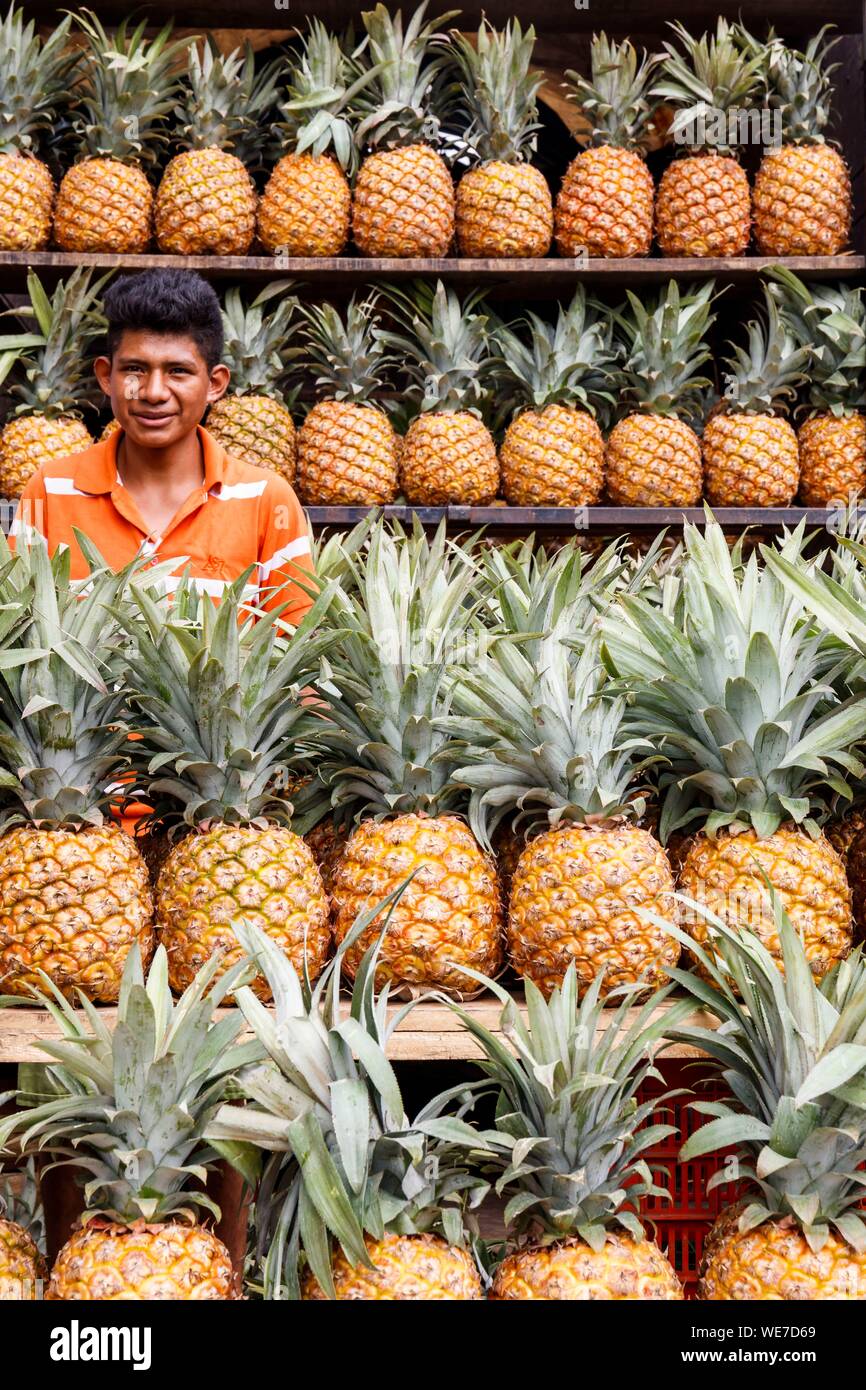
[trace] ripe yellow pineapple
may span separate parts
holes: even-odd
[[[555,324],[549,324],[531,312],[524,318],[529,344],[512,328],[501,326],[494,331],[499,383],[520,405],[508,426],[500,450],[501,488],[508,503],[521,506],[558,506],[581,507],[598,503],[604,486],[604,441],[595,415],[612,403],[612,336],[608,312],[588,299],[581,285],[566,310],[560,306]]]
[[[704,963],[711,986],[684,972],[679,981],[725,1026],[725,1047],[706,1045],[707,1030],[674,1029],[672,1036],[690,1043],[700,1037],[729,1096],[724,1102],[694,1102],[694,1109],[712,1117],[692,1134],[680,1154],[687,1161],[735,1143],[745,1190],[741,1204],[724,1211],[707,1239],[699,1296],[707,1301],[866,1299],[866,1229],[862,1209],[861,1165],[866,1126],[856,1090],[862,1083],[862,1019],[866,1010],[866,968],[859,952],[840,965],[819,985],[813,980],[798,934],[776,897],[773,903],[784,961],[784,980],[753,934],[732,931],[707,911],[706,930],[713,933],[716,956],[707,954]],[[727,981],[735,978],[743,998],[740,1004]]]
[[[729,257],[746,254],[750,237],[750,191],[747,177],[733,150],[737,133],[729,128],[730,118],[748,108],[758,85],[763,53],[742,50],[732,26],[720,16],[715,32],[695,39],[679,21],[668,21],[681,43],[682,52],[666,41],[660,80],[651,93],[662,100],[673,102],[676,110],[670,134],[686,153],[670,162],[660,180],[656,200],[656,236],[663,256]]]
[[[246,463],[274,469],[290,482],[294,482],[296,462],[296,432],[287,402],[286,383],[294,351],[290,345],[294,327],[291,319],[297,304],[295,298],[287,296],[291,281],[276,281],[266,286],[246,308],[239,288],[227,289],[223,306],[224,361],[231,371],[230,392],[210,407],[205,426],[230,454]],[[264,307],[277,297],[277,306],[269,310]]]
[[[81,991],[89,998],[107,1004],[116,1001],[123,964],[134,945],[147,957],[152,945],[152,902],[146,867],[131,838],[107,817],[112,777],[128,764],[122,671],[125,663],[116,611],[129,575],[108,572],[85,538],[81,541],[93,569],[88,581],[71,582],[62,550],[50,562],[43,539],[18,533],[15,563],[3,583],[3,645],[14,645],[22,664],[3,667],[1,727],[4,792],[0,854],[0,993],[30,996],[32,986],[44,985],[40,970],[66,995]],[[14,622],[21,603],[29,619],[20,631]],[[4,542],[3,564],[10,562]]]
[[[455,202],[453,179],[446,163],[434,147],[438,139],[436,62],[429,57],[438,21],[422,24],[427,2],[423,0],[404,29],[400,11],[392,19],[383,3],[361,14],[367,36],[364,65],[359,74],[368,78],[353,99],[352,112],[358,120],[357,141],[365,154],[355,182],[352,207],[352,237],[360,254],[372,257],[445,257],[454,236]]]
[[[607,492],[614,505],[696,507],[704,485],[700,442],[690,421],[700,408],[709,379],[698,374],[711,355],[704,337],[715,317],[711,310],[715,289],[712,281],[681,294],[676,281],[670,280],[654,301],[644,303],[628,291],[631,313],[621,317],[625,352],[620,400],[622,415],[609,434],[606,454]]]
[[[204,1128],[221,1103],[233,1071],[249,1058],[249,1048],[233,1045],[244,1023],[237,1011],[218,1022],[214,1014],[240,973],[216,980],[216,962],[200,972],[178,1005],[172,1005],[165,952],[159,949],[146,980],[137,950],[127,960],[114,1031],[70,1008],[60,1016],[64,1060],[50,1069],[56,1094],[50,1101],[14,1111],[0,1122],[0,1147],[19,1134],[25,1148],[82,1169],[87,1185],[83,1222],[56,1256],[46,1297],[50,1301],[109,1300],[234,1300],[240,1298],[240,1280],[225,1246],[196,1215],[220,1218],[220,1212],[203,1192],[193,1189],[192,1182],[215,1158],[201,1138]]]
[[[167,116],[177,95],[177,64],[191,42],[188,38],[169,43],[170,23],[153,40],[145,40],[146,18],[131,32],[125,19],[110,38],[92,11],[76,11],[75,21],[86,37],[81,93],[71,125],[80,149],[78,159],[65,174],[59,187],[54,214],[54,240],[61,250],[75,252],[143,253],[152,240],[153,192],[145,170],[152,166]]]
[[[41,1242],[41,1214],[39,1209],[33,1162],[31,1159],[13,1189],[11,1178],[0,1186],[0,1301],[33,1301],[41,1297],[41,1287],[47,1279],[47,1269]]]
[[[706,421],[702,442],[706,498],[712,506],[775,507],[790,505],[798,492],[800,477],[799,447],[793,426],[778,413],[796,394],[812,355],[809,347],[798,347],[765,285],[764,290],[766,322],[755,319],[748,325],[748,347],[735,346],[729,359],[723,400]]]
[[[105,331],[105,321],[97,302],[110,275],[91,283],[91,273],[80,266],[65,282],[61,280],[50,300],[33,271],[27,277],[29,305],[16,311],[22,319],[35,319],[35,331],[0,337],[0,382],[11,372],[9,394],[20,401],[7,418],[0,433],[0,496],[18,498],[34,473],[43,464],[87,449],[94,441],[77,413],[82,405],[93,404],[97,390],[86,356],[88,345]]]
[[[550,190],[542,172],[530,164],[538,128],[536,95],[545,78],[529,71],[536,34],[531,25],[524,34],[516,18],[499,32],[483,21],[474,43],[456,31],[452,36],[452,50],[460,71],[461,100],[466,112],[467,129],[463,138],[471,151],[473,166],[461,176],[456,193],[456,238],[461,256],[485,258],[545,257],[550,248],[553,230],[553,212]]]
[[[752,203],[756,243],[760,254],[776,256],[812,256],[837,255],[845,249],[850,237],[852,210],[851,178],[844,158],[822,135],[832,110],[832,85],[829,77],[836,67],[827,67],[827,57],[837,40],[826,41],[827,25],[809,41],[804,53],[791,49],[773,37],[766,46],[763,66],[766,104],[780,112],[782,125],[782,145],[766,153],[756,174]]]
[[[302,501],[309,504],[373,506],[392,502],[398,485],[398,438],[385,410],[374,400],[394,359],[388,354],[375,311],[376,295],[369,295],[363,303],[351,298],[343,317],[333,304],[298,306],[304,321],[304,366],[313,374],[321,396],[307,414],[297,436],[297,490]]]
[[[257,194],[248,168],[257,161],[267,134],[264,118],[276,98],[277,61],[255,73],[255,57],[250,43],[223,56],[213,36],[199,49],[189,51],[186,89],[176,112],[179,123],[174,142],[181,147],[166,167],[157,191],[154,210],[156,238],[161,251],[179,255],[246,255],[252,243],[256,228]]]
[[[461,304],[455,292],[442,285],[418,281],[408,293],[391,286],[383,291],[394,305],[405,332],[383,334],[383,341],[404,360],[410,383],[405,396],[418,410],[403,439],[399,462],[399,486],[411,504],[430,506],[456,504],[481,505],[494,501],[501,477],[494,441],[480,413],[486,403],[490,360],[486,315],[478,312],[482,294],[473,291]]]
[[[271,1194],[270,1202],[256,1203],[257,1250],[265,1253],[261,1271],[265,1298],[412,1301],[478,1300],[483,1297],[481,1280],[469,1244],[471,1213],[489,1186],[469,1165],[470,1150],[485,1148],[485,1138],[462,1118],[473,1101],[447,1092],[428,1101],[417,1124],[407,1117],[397,1079],[385,1051],[388,1039],[384,1002],[374,988],[377,945],[372,946],[352,990],[351,1019],[346,1019],[339,995],[342,950],[311,990],[262,933],[242,921],[236,925],[237,936],[273,991],[276,1017],[269,1023],[247,987],[236,991],[237,1006],[260,1041],[266,1060],[244,1067],[236,1080],[248,1098],[245,1106],[225,1105],[208,1124],[207,1137],[216,1142],[261,1144],[266,1152],[261,1188]],[[363,934],[369,919],[390,906],[392,922],[399,909],[392,897],[376,905],[354,925],[353,937]],[[267,1044],[275,1025],[278,1037],[291,1040],[285,1050]],[[448,1133],[438,1137],[437,1121]]]
[[[555,236],[560,255],[571,257],[582,255],[619,258],[649,255],[652,239],[654,191],[653,181],[643,157],[643,148],[657,102],[647,91],[657,59],[644,57],[639,61],[636,49],[627,39],[618,44],[601,33],[592,39],[590,79],[573,72],[565,73],[571,84],[570,96],[579,103],[592,128],[590,144],[570,162],[555,203]]]

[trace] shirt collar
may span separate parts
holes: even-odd
[[[107,440],[95,444],[80,455],[75,469],[74,484],[76,490],[92,494],[111,494],[118,483],[117,453],[122,431],[117,429]],[[202,449],[204,471],[203,490],[207,493],[224,481],[227,458],[225,450],[211,434],[199,425],[196,430]]]

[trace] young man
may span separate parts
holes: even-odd
[[[111,567],[120,568],[140,553],[156,560],[178,559],[176,574],[187,570],[199,586],[215,597],[253,563],[251,600],[266,608],[288,603],[283,618],[296,623],[312,602],[301,586],[311,575],[310,543],[304,514],[291,487],[279,474],[232,459],[200,423],[207,407],[224,395],[229,385],[230,371],[221,363],[223,332],[218,298],[210,285],[197,273],[166,269],[121,276],[103,296],[108,325],[107,356],[95,359],[94,371],[121,427],[105,442],[40,468],[24,490],[12,536],[34,526],[46,537],[51,551],[64,544],[71,549],[73,577],[83,577],[88,571],[74,534],[76,528],[92,540]]]

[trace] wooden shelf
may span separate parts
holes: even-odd
[[[682,527],[686,522],[703,525],[707,517],[703,508],[635,508],[600,506],[582,509],[545,507],[529,508],[506,506],[464,507],[415,507],[405,504],[395,504],[376,509],[359,506],[307,506],[305,510],[312,526],[318,528],[330,526],[340,528],[354,525],[363,520],[374,510],[393,520],[410,523],[415,516],[424,526],[433,527],[445,519],[449,526],[524,533],[529,530],[579,534],[615,534],[627,531],[651,531]],[[718,508],[712,514],[724,528],[740,530],[753,526],[768,529],[793,528],[804,520],[809,527],[827,526],[832,510],[821,508],[788,507],[784,508]]]
[[[421,1003],[413,1010],[392,1036],[388,1052],[393,1061],[442,1061],[471,1059],[480,1056],[477,1046],[456,1015],[445,1004]],[[0,1063],[43,1062],[48,1060],[39,1047],[40,1042],[58,1039],[61,1035],[52,1017],[45,1009],[22,1007],[0,1008]],[[494,997],[487,995],[465,1003],[465,1009],[492,1031],[498,1035],[501,1006]],[[658,1051],[668,1058],[694,1058],[702,1055],[699,1050],[682,1044],[661,1044]],[[697,1011],[689,1018],[689,1024],[715,1028],[715,1021],[708,1015]],[[112,1006],[100,1009],[100,1015],[109,1027],[113,1026],[116,1011]],[[391,1015],[401,1005],[391,1006]],[[522,1001],[518,996],[518,1003],[525,1014]],[[636,1017],[637,1009],[630,1012]]]

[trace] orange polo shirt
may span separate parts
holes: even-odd
[[[204,483],[188,496],[160,537],[152,536],[118,473],[116,460],[121,431],[80,453],[41,466],[25,488],[11,532],[12,539],[34,527],[46,538],[51,553],[61,546],[70,547],[72,578],[85,578],[89,570],[74,535],[75,528],[91,539],[111,568],[120,569],[140,553],[156,560],[178,559],[177,576],[186,570],[201,589],[218,599],[225,587],[254,563],[257,567],[250,584],[250,601],[268,609],[288,602],[283,618],[296,624],[313,602],[295,580],[307,582],[312,573],[310,538],[304,513],[291,486],[276,472],[243,463],[230,456],[204,428],[198,427],[204,466]]]

